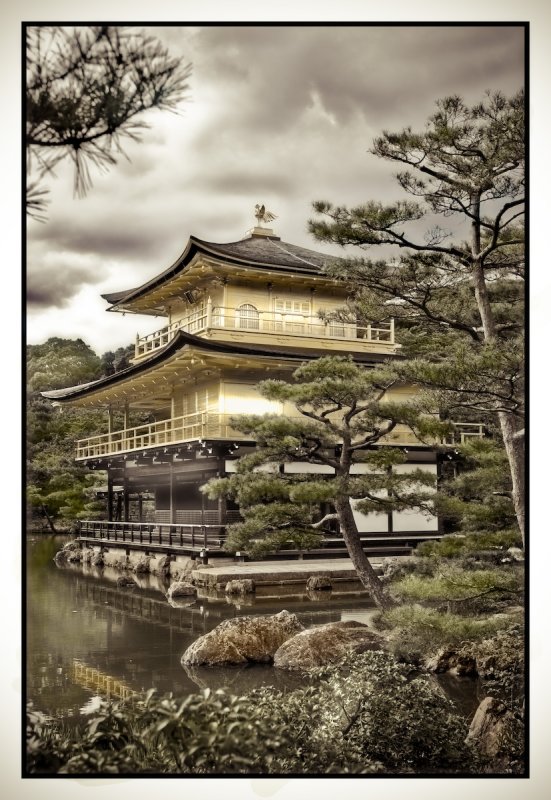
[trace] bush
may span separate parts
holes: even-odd
[[[496,532],[486,532],[472,533],[464,536],[460,535],[453,535],[445,536],[439,541],[426,541],[419,544],[415,550],[415,554],[422,557],[432,557],[455,558],[482,551],[496,550],[503,553],[510,547],[521,547],[521,539],[519,533],[513,530],[504,530]]]
[[[422,676],[412,680],[409,669],[396,663],[388,653],[368,652],[351,657],[341,665],[320,669],[314,674],[318,684],[286,693],[267,687],[241,697],[207,690],[180,701],[170,695],[158,699],[152,691],[141,698],[111,704],[105,701],[83,730],[64,732],[30,711],[28,725],[28,771],[35,774],[68,774],[159,773],[197,775],[275,774],[455,773],[476,770],[471,747],[464,743],[468,727],[465,719],[456,713],[450,701]]]
[[[491,608],[497,599],[506,598],[517,604],[523,590],[523,570],[511,569],[474,569],[465,570],[456,564],[439,568],[436,574],[426,577],[415,574],[410,574],[392,585],[393,594],[406,601],[445,602],[461,610],[486,607],[489,602]]]
[[[437,559],[420,557],[416,555],[412,556],[403,556],[383,559],[381,580],[386,584],[390,582],[395,582],[408,575],[412,574],[432,576],[438,567]]]
[[[509,625],[511,620],[505,616],[481,618],[467,617],[452,613],[444,613],[417,605],[404,605],[392,609],[379,615],[377,622],[381,628],[392,629],[390,636],[390,649],[400,658],[417,664],[443,647],[459,645],[467,641],[476,641],[493,634]]]

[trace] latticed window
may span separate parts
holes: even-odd
[[[250,304],[243,304],[236,309],[236,327],[240,328],[253,329],[258,330],[260,326],[259,323],[259,313],[257,308]]]
[[[310,304],[307,302],[277,299],[275,302],[275,311],[279,313],[305,314],[308,315],[310,308]]]

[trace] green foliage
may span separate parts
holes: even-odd
[[[458,458],[453,461],[451,476],[442,484],[442,490],[437,499],[437,509],[443,520],[452,524],[452,529],[458,529],[467,533],[494,532],[505,531],[515,526],[515,516],[511,496],[511,478],[506,454],[499,440],[491,439],[472,439],[457,447]],[[448,471],[445,464],[444,475]]]
[[[517,604],[522,596],[524,583],[523,572],[516,569],[487,569],[465,570],[452,562],[452,564],[441,565],[433,576],[423,576],[416,574],[411,574],[392,584],[392,592],[402,600],[407,601],[438,603],[463,609],[467,606],[471,611],[475,606],[479,611],[490,600],[492,604],[497,599],[505,598]]]
[[[180,700],[170,695],[158,697],[152,692],[131,701],[103,704],[84,729],[65,732],[39,719],[31,708],[28,719],[28,771],[33,774],[64,774],[161,773],[178,775],[393,774],[476,772],[477,764],[470,747],[464,743],[468,723],[454,711],[453,705],[424,678],[411,679],[408,669],[397,664],[384,652],[368,652],[349,659],[341,665],[316,671],[316,685],[285,693],[266,687],[241,697],[207,690]]]
[[[434,653],[441,647],[458,645],[465,641],[475,641],[488,636],[510,625],[510,620],[500,616],[475,618],[448,612],[443,612],[415,604],[413,605],[402,605],[384,612],[379,618],[378,624],[383,628],[391,630],[390,647],[395,654],[412,662],[417,662]]]
[[[427,541],[418,545],[415,551],[416,556],[435,558],[459,558],[484,551],[493,550],[499,553],[503,553],[510,547],[519,547],[521,543],[520,537],[517,530],[503,530],[495,532],[474,533],[466,535],[451,535],[443,537],[440,541]]]
[[[321,357],[300,367],[293,374],[293,381],[272,380],[261,382],[260,391],[267,399],[292,402],[297,410],[297,416],[253,415],[232,418],[231,425],[254,438],[258,445],[256,452],[239,459],[236,473],[228,478],[212,480],[202,489],[211,497],[229,497],[239,503],[244,522],[230,526],[226,546],[229,551],[246,551],[252,555],[271,553],[291,543],[304,549],[316,546],[323,531],[320,506],[348,504],[350,498],[361,498],[357,507],[365,513],[370,511],[386,513],[415,507],[428,514],[432,512],[434,477],[425,471],[417,470],[403,474],[391,469],[405,462],[405,456],[398,448],[384,447],[370,449],[401,423],[419,431],[438,428],[438,421],[428,421],[407,403],[394,403],[385,399],[385,393],[396,381],[390,368],[366,369],[354,363],[350,357]],[[280,473],[279,464],[296,461],[329,467],[328,474],[321,477],[304,474]],[[366,474],[356,475],[351,473],[353,464],[363,464],[371,468]],[[351,535],[357,535],[353,521],[347,520]]]
[[[375,260],[365,257],[334,260],[326,269],[327,274],[347,286],[351,295],[345,308],[334,316],[351,321],[380,322],[395,317],[405,360],[396,365],[396,374],[424,390],[417,400],[417,409],[436,410],[451,419],[489,424],[504,438],[509,479],[515,486],[515,516],[524,535],[524,514],[522,436],[524,405],[524,227],[524,97],[522,92],[508,98],[495,91],[470,108],[457,95],[439,100],[423,131],[415,132],[409,127],[397,132],[385,132],[373,142],[372,154],[397,164],[402,171],[395,176],[402,190],[415,199],[385,204],[371,199],[351,209],[324,201],[313,203],[319,218],[309,221],[309,229],[319,241],[357,245],[366,250],[381,245],[392,248],[389,258]],[[511,513],[503,496],[489,505],[479,496],[476,509],[469,512],[466,502],[449,501],[447,511],[457,519],[467,513],[472,529],[498,528]],[[457,217],[453,231],[444,227],[449,216]],[[424,236],[419,221],[426,221]],[[501,479],[493,491],[500,491]]]
[[[79,26],[73,27],[29,26],[26,30],[27,78],[26,85],[26,143],[30,164],[38,171],[28,201],[28,211],[36,219],[43,221],[47,191],[38,184],[44,175],[50,174],[60,160],[69,158],[75,166],[75,191],[82,196],[91,185],[89,167],[94,165],[103,170],[115,164],[122,151],[122,142],[126,136],[135,141],[146,124],[142,120],[143,113],[151,109],[174,109],[184,95],[191,69],[178,59],[172,58],[159,41],[143,32],[108,26]]]
[[[27,368],[28,388],[26,430],[27,436],[27,497],[32,525],[47,523],[53,529],[58,522],[65,527],[78,518],[95,518],[102,509],[95,496],[97,485],[105,480],[100,473],[91,473],[74,461],[74,441],[103,431],[105,422],[104,415],[98,411],[85,411],[75,408],[54,408],[51,402],[41,397],[40,392],[58,387],[84,383],[99,377],[100,360],[82,340],[68,340],[53,337],[43,344],[27,346]]]
[[[44,344],[27,346],[27,384],[29,392],[36,392],[76,385],[87,382],[100,376],[100,360],[88,345],[80,339],[73,340],[51,337]]]

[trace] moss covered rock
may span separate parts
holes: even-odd
[[[182,664],[196,665],[244,664],[248,662],[268,663],[272,661],[275,653],[284,642],[303,628],[295,615],[285,610],[274,615],[261,617],[242,617],[226,620],[214,629],[194,642],[185,652],[182,657]]]
[[[350,653],[360,653],[369,650],[379,650],[383,649],[385,638],[379,633],[359,622],[351,621],[325,624],[301,632],[286,641],[277,651],[274,658],[274,665],[280,668],[294,670],[306,670],[340,662]]]

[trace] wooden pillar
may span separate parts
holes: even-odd
[[[169,515],[170,523],[174,523],[176,515],[174,504],[174,478],[173,465],[172,462],[169,466]]]
[[[108,486],[107,495],[107,515],[108,521],[113,521],[113,479],[108,476],[108,481],[107,488]]]
[[[227,518],[227,499],[224,497],[220,497],[218,500],[218,521],[220,525],[225,525]],[[225,457],[220,453],[218,461],[218,468],[217,477],[224,477],[226,473],[225,472]]]
[[[141,523],[143,520],[143,497],[141,492],[139,492],[138,495],[138,521]]]
[[[129,487],[126,475],[123,480],[123,518],[125,522],[129,522]]]

